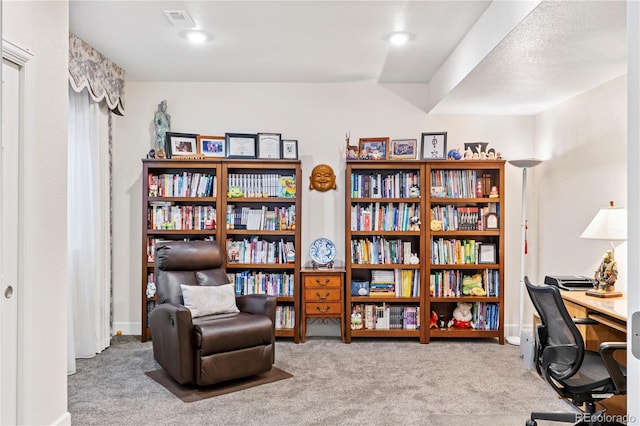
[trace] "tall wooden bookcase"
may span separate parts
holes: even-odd
[[[362,317],[362,324],[357,320],[346,326],[346,343],[357,337],[414,337],[427,344],[433,338],[497,338],[500,344],[504,344],[504,161],[486,160],[437,161],[433,160],[398,161],[357,161],[346,161],[345,249],[346,257],[345,298],[347,317],[353,313]],[[447,326],[458,302],[470,303],[473,309],[475,329]],[[429,327],[432,313],[445,321],[445,327]],[[419,232],[410,226],[410,216],[419,216],[421,223]],[[468,291],[480,279],[482,291],[475,293]],[[368,287],[368,295],[358,295],[359,287]],[[498,192],[490,196],[492,186]],[[432,219],[441,219],[432,225]]]
[[[346,313],[348,318],[354,311],[362,317],[362,324],[353,325],[347,320],[345,342],[349,344],[354,337],[414,337],[424,341],[423,332],[418,326],[424,322],[423,296],[425,287],[423,258],[425,254],[424,236],[420,230],[410,230],[410,220],[412,216],[425,217],[425,194],[411,192],[411,187],[424,188],[425,163],[414,161],[348,161],[346,166],[345,257],[346,270],[345,293]],[[412,253],[422,260],[417,263],[410,263]],[[358,286],[366,288],[361,292],[369,294],[360,294]],[[391,289],[388,282],[396,283]]]
[[[504,344],[504,231],[505,227],[504,202],[504,161],[480,160],[462,160],[458,161],[429,161],[426,165],[427,188],[429,192],[428,211],[426,217],[440,218],[442,230],[431,230],[427,224],[425,258],[430,284],[424,303],[425,311],[443,315],[447,324],[457,303],[465,302],[473,305],[475,328],[428,328],[425,340],[436,337],[459,338],[497,338],[500,344]],[[473,295],[472,284],[465,289],[464,283],[474,283],[474,278],[481,281],[484,295]],[[490,194],[494,186],[496,191]]]
[[[266,161],[213,159],[191,160],[143,159],[142,229],[142,293],[141,340],[146,341],[152,336],[147,317],[156,304],[156,295],[148,296],[149,283],[154,282],[155,246],[158,240],[210,239],[218,241],[226,255],[225,269],[235,283],[237,294],[266,293],[277,295],[276,337],[293,337],[297,344],[299,340],[298,314],[300,255],[301,168],[299,161],[277,160]],[[239,251],[230,257],[227,247],[234,240],[234,254],[239,243],[243,242],[243,259],[238,258]],[[261,248],[277,249],[278,258],[265,258]],[[280,247],[287,247],[293,251],[284,262],[280,261]],[[243,211],[260,220],[247,225],[241,216]],[[231,186],[241,188],[242,197],[230,197],[229,190]],[[282,213],[277,221],[272,220],[276,210]],[[236,219],[238,224],[231,225]],[[260,255],[255,254],[259,248]]]

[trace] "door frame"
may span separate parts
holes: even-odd
[[[17,190],[18,194],[18,231],[17,238],[18,247],[16,252],[17,272],[17,279],[13,297],[17,298],[16,303],[17,310],[15,327],[17,336],[16,358],[11,360],[11,365],[2,368],[6,371],[13,371],[15,376],[10,379],[16,383],[15,399],[2,398],[0,402],[0,411],[2,418],[8,418],[6,410],[10,411],[9,417],[14,419],[16,424],[21,422],[25,417],[24,395],[28,391],[25,387],[27,371],[25,367],[29,361],[25,359],[26,354],[24,350],[25,342],[30,337],[25,335],[27,328],[24,323],[28,313],[28,290],[24,278],[24,236],[25,230],[24,223],[20,223],[20,218],[24,216],[24,164],[27,136],[28,107],[30,97],[28,90],[30,72],[28,62],[34,55],[30,52],[2,38],[2,58],[18,66],[19,78],[18,98],[19,96],[18,127],[17,172],[18,180]]]

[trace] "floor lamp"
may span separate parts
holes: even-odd
[[[521,216],[521,248],[520,252],[521,256],[520,269],[519,307],[519,313],[518,334],[515,336],[507,336],[506,339],[507,343],[519,346],[521,341],[521,336],[523,325],[524,297],[525,254],[526,238],[526,200],[527,178],[527,170],[540,164],[543,161],[536,159],[524,159],[522,160],[512,160],[508,162],[517,167],[522,169],[522,193]]]

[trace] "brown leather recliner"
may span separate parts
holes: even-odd
[[[223,266],[222,254],[219,245],[212,241],[165,241],[157,244],[155,269],[157,293],[157,305],[150,314],[150,320],[154,357],[164,370],[180,384],[208,385],[229,380],[255,375],[270,370],[275,358],[275,321],[276,297],[261,295],[235,296],[238,313],[224,313],[192,317],[192,311],[184,305],[181,285],[196,286],[218,286],[230,283]]]

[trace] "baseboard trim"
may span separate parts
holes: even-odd
[[[141,323],[121,322],[113,322],[113,335],[117,335],[119,330],[121,335],[141,335]]]

